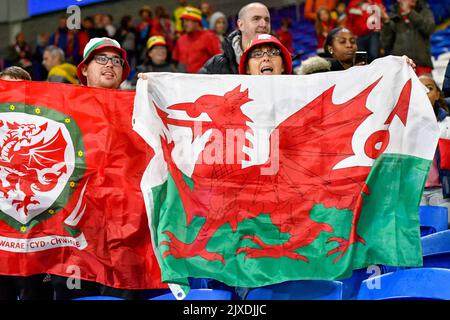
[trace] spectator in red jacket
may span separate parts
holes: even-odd
[[[323,53],[324,51],[323,47],[324,47],[325,40],[329,32],[336,27],[336,20],[332,19],[331,14],[329,10],[325,8],[320,8],[317,13],[317,18],[315,23],[315,27],[317,38],[317,53]]]
[[[279,39],[283,46],[287,48],[290,53],[293,53],[293,48],[292,46],[293,42],[293,38],[292,34],[290,30],[292,23],[290,18],[288,17],[283,17],[281,21],[281,25],[280,29],[277,30],[276,33]]]
[[[217,54],[221,53],[220,42],[215,34],[208,30],[202,30],[202,14],[199,9],[187,6],[181,17],[185,34],[180,37],[177,42],[173,54],[173,59],[179,63],[179,69],[182,70],[185,68],[188,73],[197,73],[209,58]]]
[[[348,9],[347,26],[357,37],[357,42],[358,50],[365,51],[368,53],[368,61],[369,63],[380,56],[380,43],[381,17],[382,13],[385,13],[385,9],[382,0],[352,0],[349,4]]]

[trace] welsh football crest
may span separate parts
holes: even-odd
[[[0,107],[0,218],[15,229],[21,232],[26,232],[39,223],[57,214],[68,202],[85,173],[84,148],[83,141],[80,130],[74,120],[68,116],[52,109],[18,103],[2,103]]]

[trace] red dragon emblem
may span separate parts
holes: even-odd
[[[40,126],[32,123],[21,123],[5,121],[0,120],[0,132],[3,132],[3,140],[0,146],[0,194],[5,199],[13,199],[10,203],[17,213],[23,209],[23,214],[27,216],[32,205],[39,205],[40,201],[35,197],[37,192],[48,192],[55,188],[61,175],[67,172],[67,167],[64,162],[67,143],[60,129],[50,138],[43,137],[46,132],[48,124],[46,123]]]
[[[331,236],[327,242],[337,242],[337,247],[328,252],[327,256],[339,253],[334,259],[335,263],[346,253],[350,246],[358,242],[365,244],[365,240],[356,233],[362,206],[362,194],[370,194],[365,181],[371,168],[367,166],[333,169],[337,164],[354,154],[352,140],[355,130],[373,113],[365,106],[368,97],[381,78],[347,102],[337,105],[332,102],[334,86],[279,124],[275,130],[279,136],[279,169],[274,175],[261,175],[261,169],[270,166],[269,162],[244,168],[241,162],[230,163],[225,159],[227,143],[223,144],[223,150],[217,150],[214,139],[210,139],[202,152],[215,145],[217,152],[225,158],[214,164],[202,164],[200,153],[191,178],[194,185],[192,189],[184,182],[182,174],[171,157],[175,144],[161,137],[165,160],[180,192],[189,225],[194,216],[204,217],[205,221],[192,243],[184,243],[168,230],[164,232],[170,239],[159,244],[168,246],[163,257],[171,255],[177,258],[188,258],[199,256],[207,260],[218,260],[224,262],[224,256],[218,252],[211,252],[206,249],[207,243],[219,228],[228,223],[235,232],[239,223],[246,219],[250,219],[267,212],[273,224],[282,232],[290,235],[288,240],[280,244],[268,244],[255,234],[242,237],[255,243],[258,247],[240,247],[235,254],[245,254],[246,258],[285,257],[308,262],[308,258],[298,253],[297,249],[307,246],[317,239],[321,232],[335,232],[330,224],[315,221],[309,216],[314,205],[321,204],[328,208],[347,209],[352,212],[352,226],[348,238]],[[210,95],[202,96],[192,103],[182,103],[169,106],[168,110],[183,110],[193,119],[205,112],[212,121],[202,123],[203,133],[212,128],[224,133],[231,128],[251,132],[248,123],[252,121],[241,111],[241,107],[250,101],[248,90],[242,91],[238,87],[222,96]],[[364,151],[369,158],[374,159],[380,156],[389,143],[388,127],[394,116],[398,116],[405,125],[411,89],[411,80],[405,84],[396,106],[385,122],[386,128],[375,132],[365,142]],[[195,121],[173,119],[165,112],[155,105],[157,111],[166,126],[170,125],[188,127],[194,131]],[[276,144],[273,132],[270,137],[270,145]],[[245,146],[252,147],[251,141],[246,141]],[[244,154],[237,159],[246,159]],[[242,152],[242,148],[237,148],[236,152]]]

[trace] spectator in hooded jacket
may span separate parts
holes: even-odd
[[[187,73],[197,73],[208,59],[221,52],[219,40],[210,30],[202,30],[201,22],[202,18],[201,12],[199,9],[192,7],[186,7],[185,11],[181,16],[185,33],[177,41],[173,54],[173,58],[180,66],[180,70],[186,69]]]
[[[234,31],[226,38],[222,44],[223,53],[210,58],[199,72],[205,74],[238,74],[238,65],[243,52],[248,46],[252,39],[258,34],[270,34],[271,30],[271,23],[269,10],[264,4],[257,2],[253,2],[241,8],[238,15],[237,26],[238,29]]]
[[[209,27],[216,35],[219,39],[220,43],[222,43],[225,39],[228,28],[228,22],[226,17],[224,13],[220,12],[216,12],[211,15],[209,22]]]
[[[398,0],[394,6],[391,13],[382,18],[383,24],[381,32],[381,43],[383,47],[393,55],[407,55],[414,60],[417,66],[416,71],[418,76],[425,74],[431,74],[433,68],[430,51],[430,39],[435,27],[435,23],[432,11],[429,9],[427,4],[422,0]]]

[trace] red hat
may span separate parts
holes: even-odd
[[[83,56],[83,60],[77,67],[77,75],[80,81],[83,85],[87,85],[87,81],[86,77],[82,73],[82,68],[95,52],[101,49],[106,48],[110,48],[116,50],[125,61],[123,66],[122,81],[126,80],[130,72],[130,67],[127,61],[127,55],[125,50],[121,48],[120,44],[116,40],[106,37],[101,38],[94,38],[89,41],[85,47]]]
[[[285,72],[287,74],[292,74],[292,60],[291,55],[287,49],[281,43],[277,38],[271,35],[267,34],[259,34],[254,37],[245,50],[241,57],[239,65],[239,74],[246,74],[246,66],[248,59],[248,55],[253,49],[255,47],[262,44],[273,44],[278,47],[281,51],[284,64]]]

